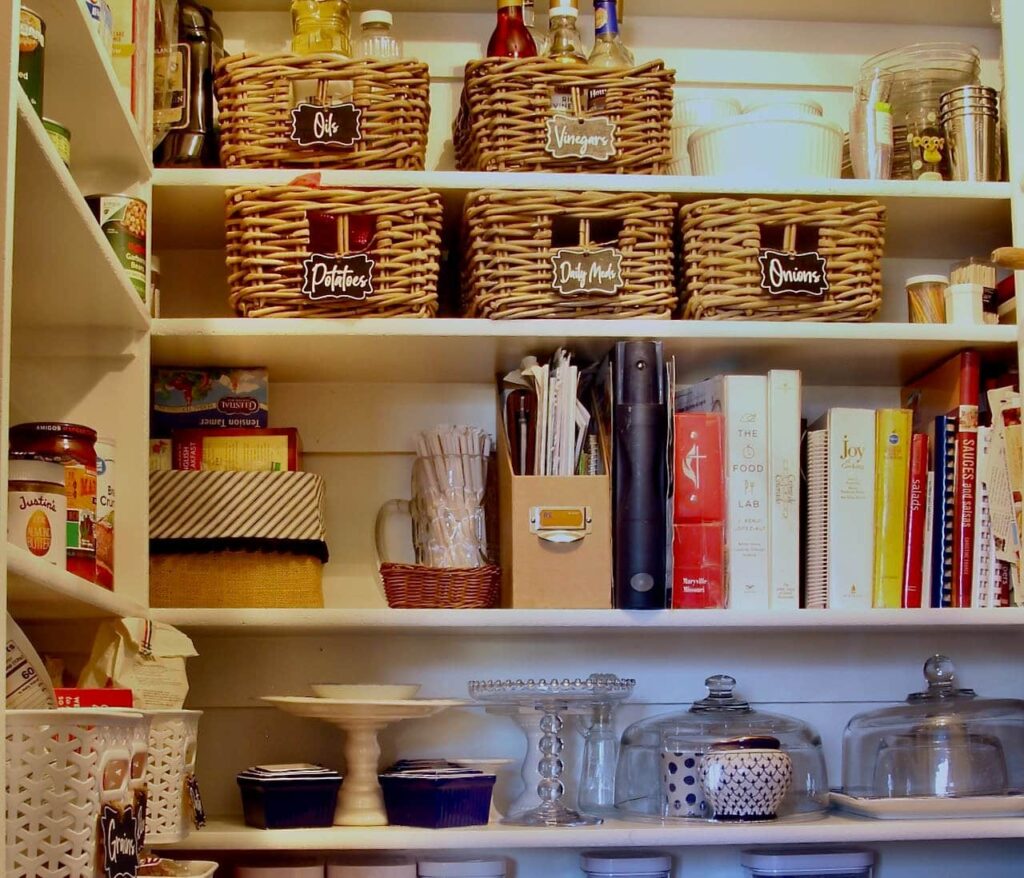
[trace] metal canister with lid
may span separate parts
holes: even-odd
[[[9,461],[7,538],[9,543],[24,548],[34,556],[55,565],[64,566],[66,547],[66,521],[67,515],[64,482],[64,468],[61,462],[30,458],[13,458]]]
[[[46,28],[44,20],[36,13],[23,5],[20,10],[19,33],[18,80],[29,101],[41,118],[43,113],[45,37]]]
[[[96,432],[89,427],[64,422],[35,422],[15,425],[10,428],[10,454],[13,459],[58,462],[63,465],[63,480],[66,505],[66,568],[69,572],[95,582],[96,566],[95,520],[96,516]]]

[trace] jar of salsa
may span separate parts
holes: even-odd
[[[96,432],[87,426],[56,422],[38,422],[14,425],[10,429],[10,454],[12,458],[58,461],[63,465],[67,516],[66,523],[66,570],[90,581],[96,581],[96,551],[95,530],[96,508]]]

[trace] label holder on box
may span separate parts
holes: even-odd
[[[529,517],[530,532],[545,541],[556,543],[569,543],[581,541],[591,533],[593,518],[590,508],[586,506],[535,506],[530,508]]]

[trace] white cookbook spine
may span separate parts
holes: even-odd
[[[769,558],[769,601],[771,609],[798,609],[800,601],[800,460],[801,372],[794,370],[771,370],[768,375],[768,414]]]
[[[829,609],[870,609],[872,604],[873,558],[874,550],[875,412],[867,409],[833,408],[828,413],[829,449],[828,505],[829,517],[828,553],[829,579]]]

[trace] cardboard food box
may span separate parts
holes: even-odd
[[[161,367],[153,370],[151,436],[155,438],[170,438],[175,430],[191,429],[250,428],[264,428],[268,427],[269,395],[267,370],[261,367],[239,368],[213,367],[198,368],[182,367]]]
[[[611,489],[609,476],[519,476],[514,474],[504,430],[498,429],[498,452],[502,586],[502,606],[518,608],[606,609],[611,607],[612,571]]]
[[[265,471],[279,472],[300,470],[301,465],[301,448],[298,430],[293,428],[247,429],[226,428],[217,430],[175,430],[172,440],[173,470],[235,471],[240,472]]]

